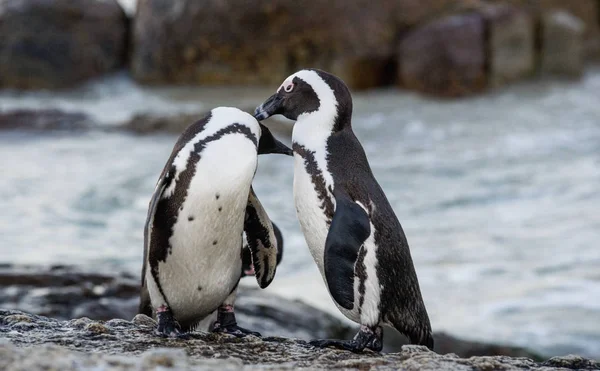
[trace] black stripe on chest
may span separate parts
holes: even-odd
[[[320,206],[326,216],[328,225],[330,225],[334,214],[334,206],[332,201],[328,194],[325,180],[321,168],[320,170],[314,155],[314,151],[309,150],[305,147],[295,142],[293,144],[293,151],[299,155],[304,159],[304,165],[307,172],[310,175],[314,188],[321,203]]]
[[[181,172],[173,193],[171,197],[164,199],[160,199],[154,217],[153,225],[161,227],[152,229],[151,244],[149,254],[149,261],[154,277],[158,283],[158,264],[160,261],[165,262],[167,258],[172,252],[172,247],[169,241],[173,234],[173,227],[177,221],[178,216],[188,195],[188,189],[196,171],[196,165],[200,161],[202,152],[210,142],[216,141],[229,134],[243,134],[256,145],[258,144],[258,139],[247,126],[236,123],[220,130],[196,143],[189,157],[184,171]],[[165,189],[173,182],[176,171],[175,166],[171,165],[169,172],[165,177],[166,184]]]

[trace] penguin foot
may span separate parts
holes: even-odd
[[[233,335],[240,338],[249,335],[260,337],[263,336],[258,332],[245,329],[236,325],[232,325],[225,327],[220,326],[218,323],[215,323],[215,328],[211,332],[218,333],[223,333]]]
[[[322,339],[314,340],[309,342],[310,345],[321,348],[334,347],[339,349],[351,351],[355,353],[360,353],[366,348],[378,352],[382,350],[383,346],[383,330],[380,326],[374,330],[367,326],[363,325],[352,340],[344,340]]]
[[[260,333],[248,330],[238,326],[236,320],[233,310],[232,306],[225,306],[219,309],[217,316],[217,321],[213,325],[211,331],[215,333],[224,333],[233,335],[237,337],[244,337],[248,335],[255,335],[253,336],[261,337]]]
[[[323,339],[313,340],[308,343],[314,347],[323,348],[332,347],[344,350],[353,351],[351,352],[359,353],[363,351],[366,346],[367,345],[363,345],[362,347],[353,340],[344,340]]]
[[[155,333],[155,334],[161,337],[167,337],[183,339],[187,339],[188,335],[181,332],[180,327],[176,320],[174,318],[172,313],[170,309],[166,308],[158,308],[157,313],[158,324]]]
[[[366,346],[366,348],[367,348],[375,352],[380,352],[383,348],[383,327],[380,326],[375,329],[375,334],[376,336],[372,338]]]

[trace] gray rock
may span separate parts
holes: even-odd
[[[490,86],[496,87],[515,80],[521,79],[530,75],[534,72],[536,55],[535,47],[534,23],[531,15],[519,8],[502,5],[492,5],[482,9],[481,13],[486,23],[487,35],[487,53],[488,79]]]
[[[136,315],[139,298],[139,280],[127,275],[106,275],[82,272],[72,267],[58,266],[48,268],[0,265],[0,308],[22,310],[39,315],[50,316],[69,321],[67,326],[92,334],[107,331],[109,335],[114,328],[122,329],[134,325],[151,331],[156,325],[153,319],[143,315]],[[290,337],[308,340],[318,338],[331,338],[350,339],[358,329],[347,325],[331,315],[299,301],[292,301],[271,295],[262,290],[244,287],[240,290],[236,305],[237,318],[241,325],[260,332],[266,336]],[[483,355],[507,355],[542,360],[538,355],[520,348],[460,340],[443,333],[435,333],[435,350],[440,353],[455,353],[464,357]],[[23,332],[36,326],[30,316],[17,313],[6,315],[4,322]],[[385,331],[384,352],[399,351],[407,342],[405,337],[390,329]],[[211,322],[208,318],[201,328],[207,329]],[[102,320],[108,320],[104,325],[108,330],[100,326]],[[133,318],[132,322],[126,321]]]
[[[88,116],[82,113],[76,112],[66,112],[54,109],[42,109],[40,110],[18,110],[3,112],[0,111],[0,130],[16,130],[39,131],[52,131],[61,130],[76,131],[89,129],[95,125]]]
[[[23,89],[56,88],[64,88],[123,66],[125,61],[126,51],[128,20],[116,0],[15,0],[0,2],[0,71],[0,87],[6,87]]]
[[[584,46],[585,24],[578,18],[564,11],[552,11],[543,15],[542,20],[542,40],[541,63],[541,73],[550,74],[578,77],[583,73],[585,52]]]
[[[221,369],[245,369],[252,370],[309,368],[317,369],[438,370],[510,370],[599,369],[600,363],[574,356],[555,358],[541,364],[526,358],[514,358],[503,356],[461,358],[453,354],[440,355],[420,346],[405,346],[397,353],[381,354],[368,351],[358,354],[332,349],[315,349],[302,340],[268,337],[264,338],[250,337],[239,339],[229,335],[194,332],[189,340],[159,338],[153,334],[153,328],[127,321],[93,322],[84,327],[74,325],[72,321],[67,322],[10,310],[0,310],[0,336],[8,341],[0,341],[0,370],[24,370],[49,369],[72,370],[94,369],[111,370],[142,369],[188,369],[192,370]],[[17,325],[24,322],[32,325],[23,329]]]
[[[439,96],[462,96],[482,91],[486,86],[484,28],[482,16],[476,13],[468,13],[459,15],[449,16],[429,23],[411,32],[401,41],[398,60],[400,85],[409,89]]]

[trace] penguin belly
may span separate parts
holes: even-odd
[[[173,233],[169,241],[171,249],[166,261],[159,263],[159,281],[167,301],[175,317],[183,326],[195,324],[215,310],[230,294],[235,288],[239,280],[242,263],[241,254],[243,225],[250,187],[257,165],[256,146],[242,135],[228,135],[212,143],[202,151],[184,201],[179,210],[177,220],[172,229]]]
[[[306,170],[303,158],[297,154],[294,154],[295,159],[294,182],[294,198],[298,219],[310,252],[314,260],[318,267],[322,277],[329,292],[324,269],[324,250],[329,228],[326,215],[321,207],[323,200],[319,199],[312,177]],[[358,307],[358,280],[355,275],[354,282],[354,296],[355,300],[353,309],[349,310],[341,306],[331,297],[337,307],[346,317],[355,322],[360,323],[360,317]],[[335,205],[335,200],[331,198]]]

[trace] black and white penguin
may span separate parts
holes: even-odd
[[[422,297],[406,237],[398,220],[383,191],[373,175],[365,153],[351,126],[352,110],[352,97],[345,83],[334,75],[315,69],[300,70],[286,79],[274,94],[255,110],[255,118],[262,120],[273,115],[280,114],[294,121],[292,139],[295,162],[294,175],[294,196],[297,213],[307,244],[336,305],[345,316],[362,326],[352,341],[316,340],[310,343],[320,347],[332,346],[358,352],[367,348],[377,351],[382,349],[383,331],[382,324],[390,326],[407,336],[411,342],[433,348],[433,340],[429,318]]]
[[[213,331],[230,333],[237,336],[249,334],[261,335],[237,326],[233,308],[243,260],[242,233],[246,235],[256,278],[261,288],[267,287],[274,277],[277,263],[277,243],[272,224],[251,186],[257,167],[257,154],[274,153],[291,154],[291,150],[273,137],[269,130],[250,115],[236,108],[219,107],[214,109],[204,118],[188,127],[179,138],[160,176],[150,203],[145,229],[144,263],[142,270],[142,283],[140,313],[151,314],[155,311],[158,322],[157,334],[169,336],[180,336],[182,331],[191,330],[201,321],[216,310],[218,317]]]

